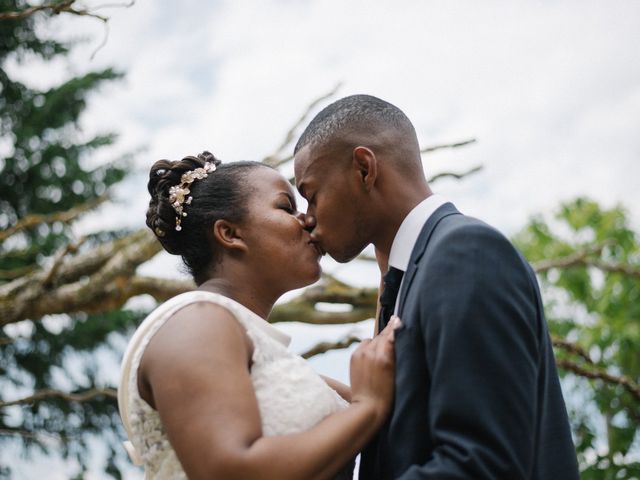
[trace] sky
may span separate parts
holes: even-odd
[[[77,224],[78,233],[102,228],[143,227],[147,198],[145,184],[149,166],[159,158],[176,159],[208,149],[224,161],[260,159],[274,151],[311,101],[341,84],[335,99],[353,93],[375,94],[401,108],[413,122],[422,146],[476,139],[474,145],[424,156],[427,176],[445,171],[462,172],[482,164],[482,171],[463,181],[442,180],[433,189],[453,201],[462,212],[483,219],[509,235],[521,229],[532,214],[550,214],[560,203],[585,194],[606,206],[625,205],[636,228],[640,225],[640,2],[633,0],[611,2],[576,0],[544,1],[443,1],[423,0],[369,1],[309,0],[220,1],[188,0],[179,2],[139,0],[129,8],[104,8],[98,12],[110,16],[107,43],[89,58],[104,37],[100,21],[63,15],[47,26],[47,32],[57,37],[85,40],[68,60],[46,65],[32,59],[12,71],[30,84],[46,87],[82,72],[112,66],[126,73],[125,79],[103,88],[91,101],[80,122],[86,135],[113,130],[119,134],[117,146],[88,160],[96,164],[135,151],[133,173],[116,193],[117,201]],[[293,350],[301,351],[322,339],[338,336],[355,327],[314,328],[297,324],[283,326],[293,337]],[[359,286],[378,284],[375,266],[341,265],[324,258],[323,268]],[[319,371],[347,380],[348,354],[336,352],[313,361]],[[176,259],[162,255],[143,267],[144,274],[179,276]],[[88,6],[101,5],[101,1],[85,1]],[[366,332],[371,322],[356,327]]]
[[[435,189],[449,196],[464,212],[482,218],[509,234],[521,228],[531,214],[552,211],[560,202],[586,194],[608,206],[623,202],[638,222],[640,134],[640,32],[640,4],[636,1],[510,1],[348,1],[186,1],[180,2],[138,1],[131,7],[99,10],[110,16],[108,40],[91,61],[89,57],[102,40],[102,27],[97,20],[64,17],[50,26],[51,33],[66,38],[89,38],[75,53],[70,64],[37,76],[44,84],[90,69],[113,65],[127,74],[124,80],[104,88],[91,103],[82,122],[86,132],[118,131],[120,152],[141,150],[134,163],[140,169],[125,197],[127,215],[109,215],[108,223],[141,225],[148,194],[140,186],[152,161],[161,158],[176,159],[208,149],[223,160],[260,159],[275,150],[309,102],[342,83],[336,98],[355,93],[373,94],[400,106],[414,123],[422,146],[475,138],[475,145],[425,156],[426,172],[463,171],[480,164],[484,171],[464,182],[441,182]],[[113,149],[92,159],[98,161],[114,157]],[[31,80],[35,70],[26,70]],[[93,223],[104,224],[104,216]]]

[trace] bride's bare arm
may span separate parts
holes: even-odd
[[[145,352],[139,372],[140,389],[145,399],[157,409],[169,439],[188,477],[193,480],[215,478],[238,479],[330,479],[365,446],[384,420],[390,407],[393,391],[393,332],[389,330],[372,341],[364,341],[354,354],[351,360],[353,397],[349,407],[326,418],[310,430],[290,435],[267,437],[262,435],[258,406],[250,377],[251,346],[243,329],[227,310],[211,304],[195,304],[178,311],[152,339]]]

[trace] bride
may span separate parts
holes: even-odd
[[[379,337],[363,341],[351,357],[351,388],[320,376],[300,357],[287,351],[288,337],[266,321],[275,302],[284,292],[310,284],[319,278],[321,250],[312,243],[304,225],[304,215],[297,212],[292,186],[276,170],[255,161],[223,164],[208,152],[173,162],[161,160],[152,165],[148,187],[151,197],[146,221],[168,253],[180,255],[198,285],[197,289],[174,297],[157,308],[142,322],[131,340],[124,357],[119,392],[119,408],[130,442],[127,447],[135,462],[144,465],[147,479],[351,479],[354,459],[386,419],[393,397],[393,329],[400,321],[396,319]]]

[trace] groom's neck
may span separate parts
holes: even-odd
[[[379,227],[372,242],[375,246],[377,263],[381,267],[388,267],[388,259],[393,242],[402,223],[408,214],[419,204],[424,200],[433,194],[429,187],[426,183],[415,183],[407,182],[404,184],[395,186],[387,192],[383,192],[384,201],[379,212]]]

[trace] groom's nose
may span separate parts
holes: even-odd
[[[305,222],[304,228],[310,232],[315,228],[316,224],[316,219],[314,215],[306,213],[304,218],[304,222]]]

